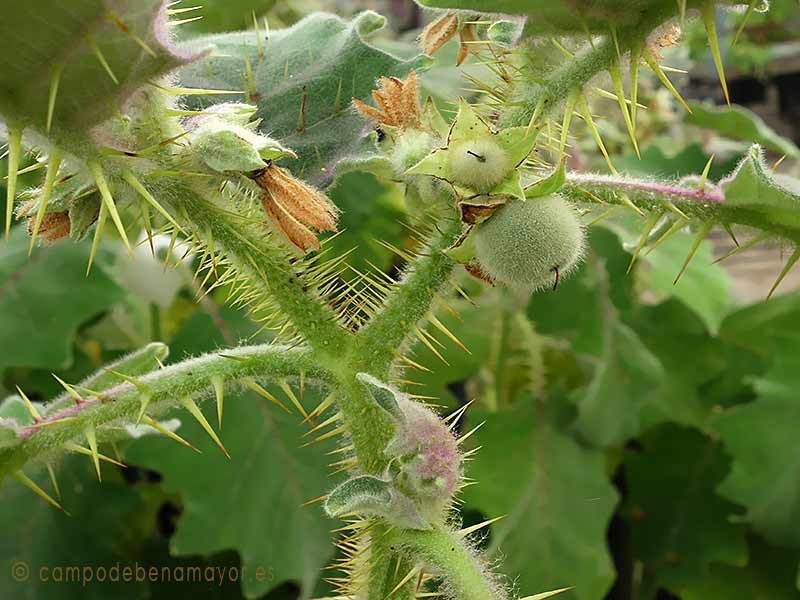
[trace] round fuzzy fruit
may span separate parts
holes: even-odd
[[[403,131],[401,135],[398,135],[390,155],[392,166],[397,177],[403,177],[406,171],[419,162],[429,154],[438,141],[435,137],[426,132],[410,129]]]
[[[514,167],[507,152],[490,137],[485,137],[453,144],[448,150],[451,175],[455,184],[472,189],[480,193],[488,193],[508,175]]]
[[[554,194],[524,201],[514,200],[505,205],[486,221],[478,226],[474,234],[476,256],[483,271],[495,280],[508,285],[533,290],[555,285],[557,278],[562,278],[574,270],[583,257],[585,237],[584,230],[574,209],[559,195]]]

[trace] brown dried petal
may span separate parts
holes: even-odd
[[[262,205],[269,219],[285,236],[291,243],[303,251],[306,251],[308,247],[319,248],[320,244],[313,232],[298,221],[287,212],[271,195],[269,191],[263,190],[261,197]]]
[[[466,58],[470,52],[475,52],[476,45],[473,43],[479,40],[474,24],[468,22],[462,29],[460,33],[460,44],[456,63],[460,66]]]
[[[458,16],[454,13],[447,13],[430,23],[422,32],[420,36],[420,42],[423,50],[427,55],[432,55],[456,34],[458,30]]]
[[[71,225],[68,211],[56,211],[45,213],[42,217],[38,233],[38,237],[46,242],[54,242],[70,235]],[[28,218],[28,232],[32,236],[35,222],[35,217]]]
[[[257,178],[259,185],[268,191],[274,200],[279,204],[294,218],[318,231],[334,231],[336,227],[336,210],[320,192],[308,185],[294,178],[287,170],[272,164],[261,172]]]

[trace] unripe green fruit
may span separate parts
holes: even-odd
[[[429,133],[416,130],[409,129],[403,131],[402,135],[398,136],[392,149],[390,159],[396,176],[402,178],[407,170],[419,162],[428,155],[437,143],[437,139]]]
[[[529,199],[525,202],[514,200],[505,205],[486,221],[478,226],[474,234],[476,256],[483,271],[497,281],[512,286],[533,290],[550,286],[573,271],[583,257],[585,241],[584,230],[574,209],[559,194]]]
[[[490,137],[470,140],[454,144],[449,151],[450,170],[455,184],[470,188],[480,193],[487,193],[508,176],[514,167],[507,152]]]

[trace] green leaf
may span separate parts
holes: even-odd
[[[72,341],[80,324],[104,310],[122,298],[123,292],[104,270],[103,264],[109,262],[108,256],[101,250],[90,275],[85,274],[89,253],[89,246],[66,241],[50,246],[35,248],[31,258],[27,254],[29,239],[23,227],[14,228],[9,241],[0,244],[0,346],[7,349],[0,358],[0,372],[10,366],[43,367],[51,368],[67,366],[72,356]]]
[[[630,450],[625,460],[628,495],[626,511],[631,520],[634,560],[644,562],[645,576],[641,597],[652,597],[659,586],[677,593],[707,576],[711,562],[743,567],[748,562],[744,526],[730,522],[729,515],[737,507],[714,494],[714,489],[727,472],[729,462],[722,452],[720,445],[696,430],[667,425],[645,436],[640,450]]]
[[[122,568],[135,565],[135,548],[151,532],[140,526],[141,519],[148,510],[144,500],[137,491],[111,476],[113,470],[104,468],[104,482],[99,485],[90,458],[74,456],[67,459],[56,469],[62,504],[71,515],[63,513],[36,496],[27,488],[12,480],[5,482],[0,492],[0,528],[3,532],[0,542],[0,587],[6,597],[57,600],[103,600],[111,597],[123,600],[134,600],[148,597],[146,583],[122,580]],[[109,569],[119,563],[120,567],[116,582],[107,580],[103,582],[89,579],[89,575],[96,576],[102,566],[108,579],[112,575]],[[46,471],[31,476],[49,495],[55,494]],[[80,571],[69,579],[67,567],[77,567]],[[26,573],[30,574],[26,580],[15,579],[14,574]]]
[[[746,568],[739,568],[722,565],[713,565],[708,575],[689,586],[681,593],[681,600],[730,600],[734,598],[746,598],[750,600],[795,600],[799,597],[796,582],[798,560],[800,556],[798,552],[768,546],[760,540],[753,537],[750,541],[750,561]]]
[[[800,241],[800,181],[788,176],[774,177],[764,163],[763,150],[759,145],[753,145],[735,171],[727,178],[719,182],[725,197],[724,208],[735,208],[747,217],[744,222],[779,234],[796,242]]]
[[[332,554],[330,531],[332,524],[323,514],[319,505],[303,506],[305,502],[322,495],[330,486],[325,451],[331,448],[322,444],[300,449],[303,428],[298,414],[288,415],[254,394],[230,393],[226,399],[223,427],[219,435],[232,457],[227,459],[196,423],[181,413],[182,425],[176,432],[203,451],[202,456],[164,438],[151,438],[135,442],[126,453],[127,461],[159,471],[164,477],[164,488],[181,493],[184,509],[171,542],[172,555],[208,554],[228,549],[236,549],[242,557],[242,565],[254,574],[258,567],[271,567],[275,579],[268,581],[244,581],[244,593],[249,596],[259,596],[284,579],[297,581],[301,587],[301,598],[309,598],[320,571]],[[307,391],[303,403],[312,408],[322,398]],[[211,412],[215,408],[209,404],[209,421],[214,422]],[[272,391],[277,397],[283,393],[276,389]]]
[[[258,106],[256,117],[262,119],[259,131],[278,139],[300,157],[281,161],[296,175],[314,184],[325,186],[333,180],[338,163],[368,159],[378,153],[368,135],[372,128],[351,108],[351,96],[367,102],[379,76],[405,76],[410,69],[425,69],[431,61],[423,56],[405,62],[374,47],[364,40],[364,36],[382,27],[385,19],[372,12],[364,12],[348,23],[335,16],[321,13],[312,14],[288,29],[271,31],[268,41],[261,41],[264,55],[260,55],[255,31],[205,36],[192,41],[187,45],[195,50],[211,46],[214,51],[210,56],[183,69],[180,76],[182,85],[201,89],[242,90],[244,85],[252,103]],[[231,95],[191,95],[186,101],[190,108],[204,108],[211,104],[229,101]],[[252,86],[248,79],[245,55],[252,71]]]
[[[566,599],[593,600],[603,597],[616,576],[606,546],[606,530],[617,501],[617,493],[606,478],[603,453],[583,447],[544,421],[532,402],[523,402],[515,410],[501,413],[471,415],[471,422],[487,421],[474,436],[482,448],[469,464],[467,474],[481,483],[465,488],[464,499],[467,507],[479,510],[487,517],[507,516],[493,525],[489,553],[502,556],[501,569],[515,580],[520,589],[538,591],[571,586],[576,588],[562,596]]]
[[[682,233],[672,235],[644,257],[640,257],[641,261],[637,274],[641,277],[646,289],[656,293],[658,298],[673,297],[681,301],[701,318],[711,334],[716,334],[732,303],[729,293],[730,277],[721,265],[713,264],[712,246],[707,242],[701,243],[679,280],[675,282],[676,276],[680,273],[682,266],[692,247],[694,236]]]
[[[529,199],[548,195],[558,191],[563,185],[566,179],[566,172],[564,162],[560,162],[556,169],[549,175],[530,185],[525,188],[525,197]]]
[[[708,103],[690,102],[691,113],[686,113],[683,120],[687,123],[714,130],[731,139],[760,144],[768,149],[795,159],[800,159],[800,149],[789,139],[779,135],[771,128],[756,114],[747,108],[735,105],[729,106],[716,106]]]
[[[746,507],[747,511],[743,518],[769,541],[781,545],[800,546],[800,531],[796,525],[800,516],[800,447],[797,443],[797,424],[800,420],[800,404],[796,392],[800,384],[800,336],[788,335],[781,341],[774,366],[753,384],[759,396],[756,401],[728,409],[717,418],[713,425],[733,459],[731,472],[719,487],[720,494]]]
[[[40,132],[48,131],[49,106],[52,102],[52,135],[62,147],[72,147],[88,138],[90,128],[113,115],[130,95],[148,82],[189,61],[194,56],[185,52],[176,53],[168,46],[169,32],[162,0],[140,0],[135,3],[109,3],[102,0],[42,0],[31,3],[1,3],[0,14],[3,34],[0,38],[0,113],[8,120],[32,126]]]
[[[729,314],[724,320],[720,328],[719,337],[723,340],[733,345],[756,353],[765,358],[771,358],[779,349],[780,334],[793,330],[800,319],[800,292],[795,292],[790,294],[782,295],[741,308]]]

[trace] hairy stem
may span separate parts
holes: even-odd
[[[411,263],[401,280],[387,299],[385,305],[361,331],[358,339],[355,360],[358,370],[369,372],[379,378],[385,378],[398,349],[404,345],[412,329],[430,310],[435,295],[448,281],[455,263],[442,252],[453,243],[461,231],[461,222],[455,219],[446,222],[443,230],[421,249],[418,258]]]
[[[307,349],[268,344],[257,346],[245,346],[228,350],[223,354],[207,354],[152,372],[137,379],[136,384],[124,383],[108,389],[97,396],[86,397],[83,402],[49,413],[37,424],[23,428],[17,433],[22,443],[0,452],[0,461],[3,471],[0,475],[16,470],[33,458],[46,460],[52,452],[62,452],[65,444],[78,439],[83,440],[85,428],[111,424],[119,421],[125,423],[134,422],[145,396],[149,397],[147,415],[155,416],[180,403],[182,399],[207,390],[213,386],[215,379],[231,382],[251,377],[287,377],[296,376],[303,372],[310,378],[326,383],[334,383],[333,375],[318,365],[313,353]]]
[[[428,572],[442,577],[452,596],[461,600],[497,600],[505,597],[503,590],[492,581],[460,535],[442,527],[428,531],[414,530],[392,530],[385,536],[386,542],[392,547],[401,549],[422,566]]]

